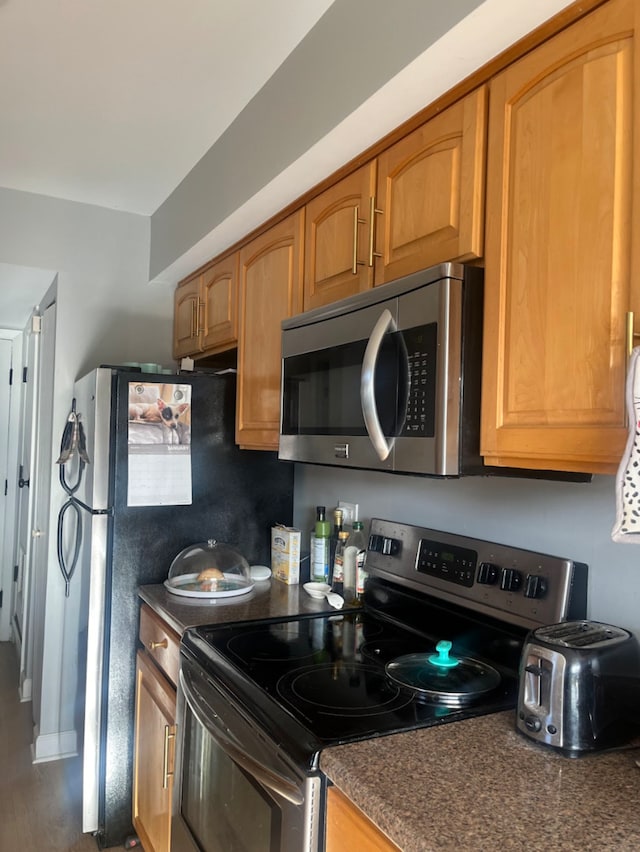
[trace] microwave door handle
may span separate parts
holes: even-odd
[[[209,707],[205,710],[201,710],[199,701],[196,693],[190,686],[188,677],[181,669],[179,677],[185,699],[199,724],[216,740],[220,746],[228,755],[232,759],[250,775],[265,787],[286,799],[295,805],[301,805],[304,801],[304,797],[300,789],[297,785],[280,774],[268,768],[251,756],[235,742],[215,711]]]
[[[366,347],[362,366],[360,391],[362,411],[366,429],[375,451],[381,461],[387,460],[396,438],[387,441],[380,424],[377,411],[374,382],[376,361],[385,335],[388,331],[396,331],[396,324],[390,311],[386,308],[380,316],[374,327]]]

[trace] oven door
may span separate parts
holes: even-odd
[[[178,692],[177,723],[178,737],[172,815],[171,852],[317,852],[320,843],[322,778],[318,775],[307,775],[292,765],[257,727],[213,682],[199,665],[183,655]]]

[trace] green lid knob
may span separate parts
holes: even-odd
[[[436,648],[438,653],[429,656],[429,662],[441,668],[451,668],[456,666],[459,664],[459,660],[450,657],[449,654],[452,644],[449,640],[442,640],[437,643]]]

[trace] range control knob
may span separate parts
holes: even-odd
[[[385,555],[395,556],[399,554],[401,550],[401,541],[396,539],[375,534],[372,534],[369,539],[368,550],[381,553]]]
[[[481,584],[493,585],[497,582],[499,571],[499,567],[493,563],[487,562],[481,562],[478,569],[477,582]]]
[[[514,568],[504,568],[502,572],[500,588],[505,591],[516,591],[522,586],[522,574]]]
[[[526,578],[524,592],[525,597],[537,599],[544,597],[548,587],[546,578],[536,575],[528,574]]]

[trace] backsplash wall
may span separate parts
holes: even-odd
[[[587,563],[589,567],[589,590],[588,617],[640,632],[640,545],[612,542],[610,535],[615,516],[615,477],[598,475],[589,483],[556,482],[495,477],[471,477],[458,480],[441,480],[300,464],[295,465],[294,523],[307,534],[313,523],[316,505],[326,505],[329,514],[340,500],[359,503],[359,518],[364,521],[366,532],[371,517],[385,518],[457,533],[542,552]]]

